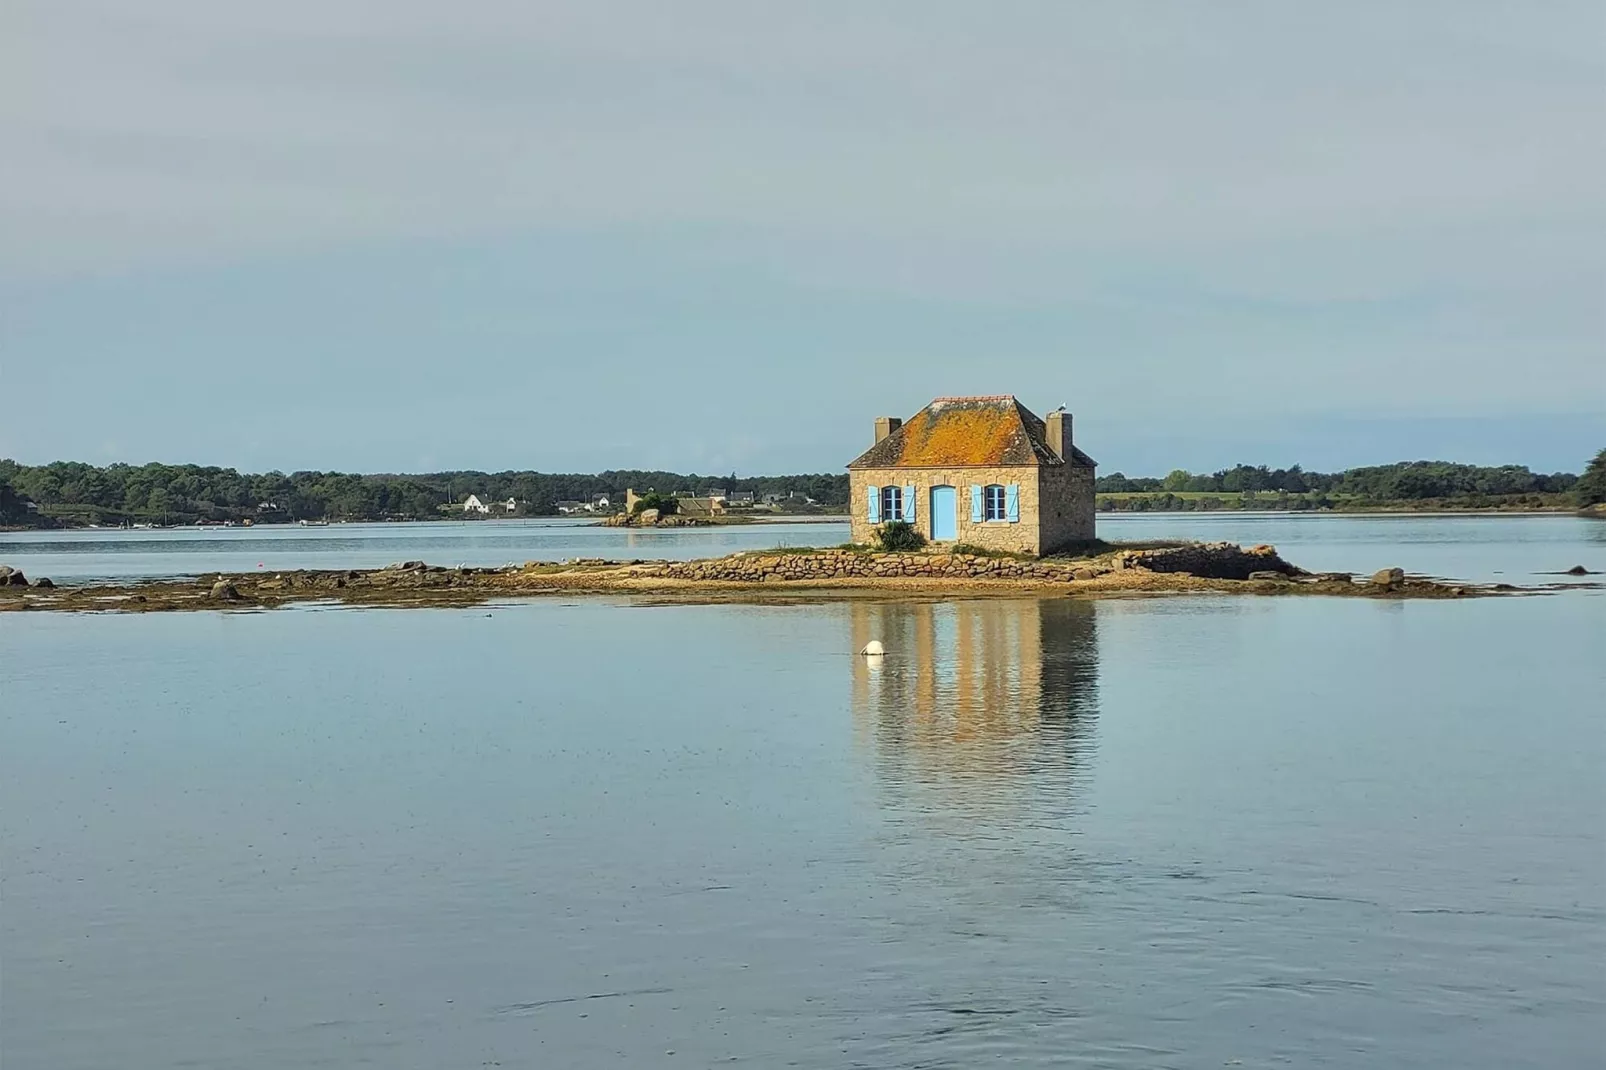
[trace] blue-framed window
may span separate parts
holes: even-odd
[[[1007,519],[1005,486],[999,485],[988,485],[983,488],[983,520],[988,521],[1002,521]]]
[[[897,520],[903,517],[902,502],[902,488],[898,486],[887,486],[880,489],[881,501],[880,515],[883,522]]]

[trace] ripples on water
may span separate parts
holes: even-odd
[[[978,1065],[1563,1067],[1592,1063],[1606,1006],[1603,732],[1593,697],[1605,688],[1606,597],[1576,596],[1448,604],[1265,600],[869,602],[777,607],[541,603],[467,611],[309,611],[145,617],[35,617],[0,620],[0,946],[6,967],[0,1041],[4,1067],[558,1066],[969,1067]],[[850,655],[872,637],[892,652],[879,662]]]

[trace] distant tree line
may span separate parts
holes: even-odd
[[[0,479],[0,526],[15,526],[25,524],[31,517],[28,500],[15,491],[8,481]]]
[[[71,461],[30,467],[0,458],[0,526],[140,522],[167,524],[250,519],[257,521],[431,519],[447,515],[471,493],[492,500],[516,499],[524,515],[552,515],[561,501],[587,502],[606,494],[619,508],[625,488],[667,495],[682,491],[701,495],[715,489],[764,495],[803,495],[828,508],[845,508],[849,497],[846,474],[740,477],[629,470],[584,474],[461,471],[414,475],[317,472],[243,474],[228,468],[162,464],[97,466]],[[1101,506],[1141,510],[1236,508],[1247,498],[1266,508],[1321,509],[1332,499],[1381,503],[1444,499],[1467,500],[1566,493],[1581,506],[1606,501],[1606,452],[1602,450],[1581,475],[1536,473],[1523,466],[1486,467],[1435,461],[1414,461],[1329,473],[1243,464],[1205,474],[1178,469],[1161,478],[1129,477],[1119,472],[1096,479]]]
[[[1119,472],[1096,479],[1095,489],[1100,494],[1147,492],[1242,494],[1305,494],[1313,492],[1378,501],[1401,501],[1478,496],[1568,493],[1581,479],[1572,473],[1537,474],[1524,466],[1485,467],[1438,461],[1416,461],[1351,469],[1337,474],[1306,471],[1297,465],[1287,468],[1241,465],[1207,474],[1177,469],[1162,478],[1130,478]]]
[[[704,493],[714,489],[754,492],[755,496],[801,494],[827,507],[844,507],[848,498],[847,476],[832,474],[751,477],[690,475],[660,471],[619,470],[589,475],[507,471],[496,473],[461,471],[414,475],[317,472],[243,474],[229,468],[161,464],[96,466],[72,461],[30,467],[0,458],[0,524],[15,525],[53,521],[109,523],[131,522],[178,523],[251,519],[255,521],[433,519],[472,494],[493,500],[517,499],[525,515],[552,515],[559,501],[589,502],[601,494],[620,501],[625,490]]]

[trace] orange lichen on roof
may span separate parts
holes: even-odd
[[[1023,435],[1022,425],[1012,406],[998,404],[1002,399],[968,399],[941,399],[903,425],[895,466],[929,467],[996,464]],[[975,405],[963,404],[972,401],[983,402]]]
[[[1073,446],[1064,460],[1047,444],[1045,422],[1022,406],[1013,395],[940,397],[877,442],[847,466],[851,469],[1025,466],[1070,464],[1094,468],[1095,462]]]

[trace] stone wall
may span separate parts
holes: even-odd
[[[1106,574],[1111,568],[1089,562],[1054,562],[936,553],[887,554],[837,550],[822,550],[804,553],[743,554],[715,560],[652,563],[634,567],[631,574],[670,579],[762,583],[849,578],[915,577],[1035,580],[1064,583]]]
[[[851,541],[860,545],[873,543],[874,526],[867,521],[868,486],[915,486],[917,498],[915,526],[921,533],[931,538],[930,491],[934,486],[953,486],[956,492],[957,516],[957,541],[1000,552],[1035,554],[1043,553],[1039,521],[1039,473],[1044,470],[1034,466],[1015,467],[969,467],[949,469],[866,469],[850,471],[850,495]],[[992,484],[1019,486],[1019,522],[997,521],[972,523],[970,519],[970,486]]]
[[[1092,468],[1069,465],[1045,466],[1039,470],[1042,553],[1051,554],[1096,539],[1094,472]]]
[[[1097,559],[1044,560],[945,553],[940,550],[900,554],[831,549],[802,552],[745,553],[714,560],[640,563],[631,567],[631,575],[673,579],[754,583],[884,577],[989,578],[1065,583],[1127,570],[1185,573],[1206,578],[1245,580],[1256,574],[1304,575],[1303,571],[1281,559],[1272,546],[1259,546],[1247,549],[1229,542],[1150,549],[1133,549]]]

